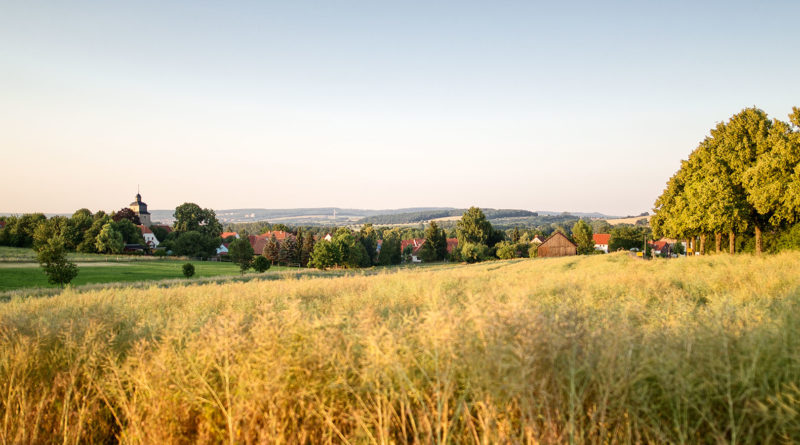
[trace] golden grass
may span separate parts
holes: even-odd
[[[800,441],[800,254],[788,253],[769,257],[723,256],[642,262],[623,255],[500,261],[440,270],[412,270],[368,276],[287,279],[160,289],[114,289],[85,293],[66,292],[53,298],[15,299],[0,306],[0,442],[249,443],[500,443],[653,443],[779,443]]]

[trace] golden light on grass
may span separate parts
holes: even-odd
[[[539,260],[497,261],[475,265],[341,278],[306,278],[168,288],[120,289],[79,293],[68,291],[53,298],[15,299],[0,306],[0,443],[52,442],[76,443],[118,440],[127,443],[406,443],[586,442],[591,443],[791,442],[800,440],[800,312],[800,253],[787,253],[769,257],[725,256],[643,262],[619,255]]]

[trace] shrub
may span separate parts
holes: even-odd
[[[466,242],[461,249],[461,255],[463,260],[469,263],[473,263],[482,261],[486,260],[489,256],[489,248],[484,244],[478,244]]]
[[[498,243],[496,247],[496,256],[501,259],[512,259],[516,257],[516,250],[515,245],[510,243],[506,241],[501,241],[503,242]]]
[[[182,270],[184,277],[188,278],[192,277],[195,273],[195,268],[193,264],[191,263],[186,263],[182,266]]]
[[[259,273],[262,273],[269,269],[271,265],[268,259],[263,256],[257,256],[253,261],[252,266],[255,271]]]

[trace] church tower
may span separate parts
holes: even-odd
[[[141,201],[141,196],[138,192],[136,195],[136,200],[130,204],[130,208],[134,213],[138,215],[141,225],[149,228],[152,224],[150,217],[150,214],[147,210],[147,204]]]

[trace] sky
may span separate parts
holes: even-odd
[[[384,209],[427,206],[511,208],[629,215],[649,210],[672,174],[715,124],[753,105],[782,120],[800,101],[800,2],[605,1],[579,2],[496,1],[156,2],[74,2],[0,1],[0,212],[71,212],[79,208],[110,211],[128,205],[139,188],[150,209],[171,209],[187,201],[213,209],[323,207]]]

